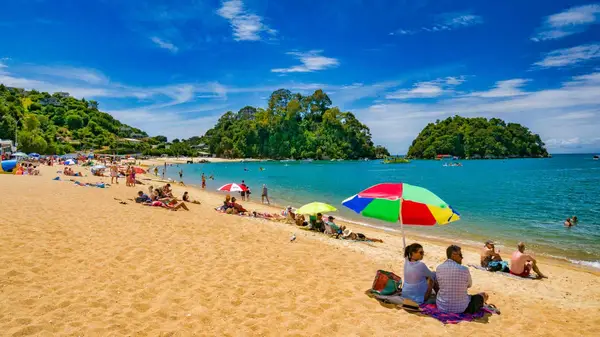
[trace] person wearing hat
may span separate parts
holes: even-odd
[[[498,251],[495,250],[495,243],[491,240],[487,240],[481,252],[481,257],[480,261],[482,267],[487,268],[490,262],[495,261],[502,261],[502,259]]]
[[[346,228],[345,226],[340,227],[336,224],[334,222],[335,218],[332,216],[328,216],[328,218],[327,225],[330,226],[334,234],[341,235]]]

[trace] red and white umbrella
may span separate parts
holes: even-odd
[[[248,189],[247,187],[239,185],[235,183],[231,183],[224,185],[219,188],[218,191],[238,192],[247,191]]]

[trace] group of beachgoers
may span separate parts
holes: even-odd
[[[142,204],[146,206],[161,207],[173,211],[181,209],[190,211],[186,204],[187,202],[191,203],[200,204],[199,201],[190,199],[189,192],[185,191],[181,199],[181,200],[174,196],[170,184],[168,183],[163,186],[155,188],[153,186],[149,186],[147,194],[142,191],[138,191],[136,198],[134,199],[136,203]]]
[[[63,169],[63,175],[68,176],[76,176],[81,177],[84,175],[80,172],[75,172],[71,167],[67,166]]]
[[[446,249],[446,256],[447,260],[438,266],[435,271],[431,271],[422,261],[425,254],[422,244],[414,243],[405,248],[404,255],[405,260],[402,293],[403,298],[414,302],[419,305],[426,303],[435,303],[440,311],[448,313],[474,313],[480,310],[488,301],[488,294],[484,292],[472,295],[468,295],[468,290],[472,285],[472,280],[469,268],[463,265],[463,258],[461,247],[453,244]],[[536,273],[538,278],[547,278],[538,268],[536,259],[531,255],[525,252],[525,244],[521,242],[517,246],[517,250],[511,255],[509,273],[518,277],[529,277],[532,270]],[[495,243],[491,241],[486,241],[481,253],[481,266],[489,270],[490,266],[496,263],[503,262],[499,252],[495,250]]]
[[[36,165],[32,163],[17,163],[16,167],[14,169],[14,174],[17,175],[40,175],[40,172]]]
[[[118,184],[118,180],[120,175],[126,179],[126,186],[131,187],[135,187],[137,183],[136,176],[136,169],[133,165],[128,165],[125,170],[120,170],[120,169],[116,162],[112,162],[110,167],[110,171],[111,183],[115,183]]]

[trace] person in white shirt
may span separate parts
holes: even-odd
[[[488,299],[488,295],[484,293],[473,295],[469,295],[467,291],[472,285],[472,279],[468,268],[462,265],[463,258],[460,246],[452,245],[446,249],[447,260],[436,268],[436,276],[440,290],[437,294],[436,303],[439,310],[443,312],[452,313],[474,313],[480,310]]]
[[[409,299],[419,304],[426,302],[429,298],[433,289],[437,290],[437,286],[435,273],[430,270],[422,261],[425,253],[421,244],[413,243],[405,248],[404,280],[402,292],[402,297]]]

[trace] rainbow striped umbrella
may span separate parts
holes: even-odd
[[[403,243],[405,248],[404,224],[409,225],[421,225],[426,226],[443,225],[460,219],[460,215],[453,208],[432,192],[424,188],[404,183],[382,183],[371,187],[343,201],[343,205],[364,216],[378,219],[390,222],[400,222],[403,236]]]

